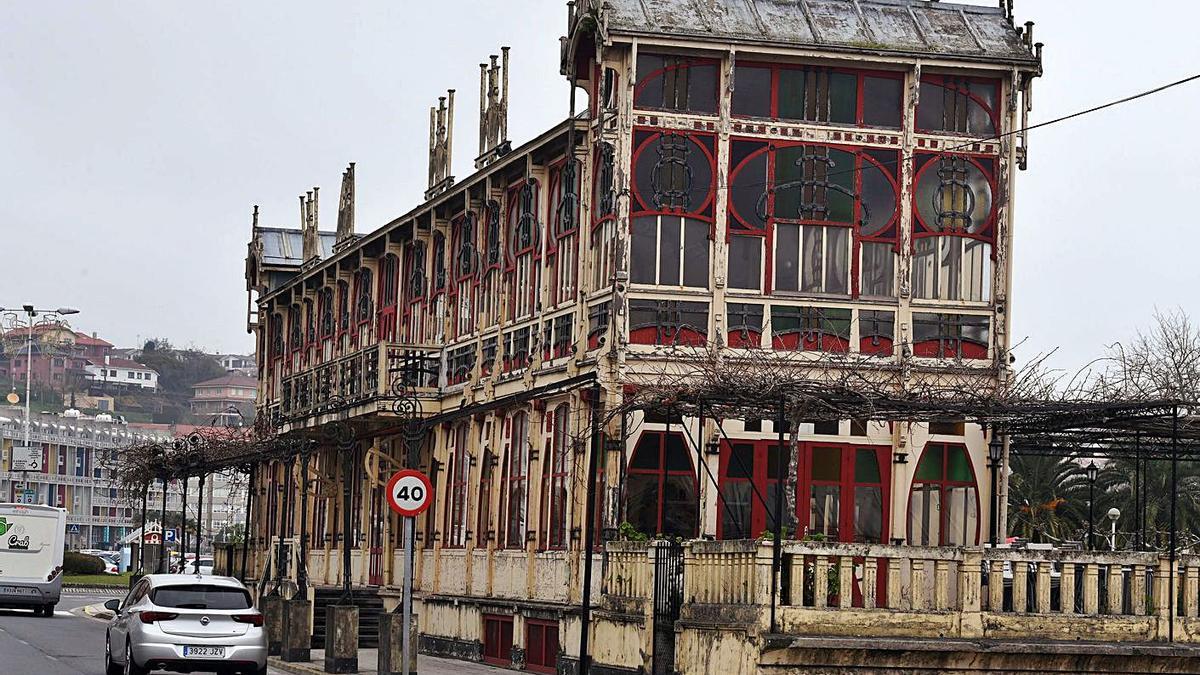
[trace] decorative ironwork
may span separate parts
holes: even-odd
[[[563,166],[559,181],[559,186],[561,195],[557,208],[557,218],[555,224],[555,236],[561,236],[577,229],[580,200],[578,185],[578,160],[572,159]]]
[[[974,231],[972,215],[976,206],[976,197],[968,180],[969,172],[967,160],[960,156],[945,156],[940,159],[937,173],[939,184],[932,197],[933,207],[936,217],[938,231]]]
[[[692,149],[690,140],[685,135],[674,133],[665,133],[660,136],[655,150],[658,158],[651,172],[651,184],[653,189],[652,202],[655,208],[660,210],[674,208],[688,210],[693,179],[693,175],[688,159]]]
[[[454,264],[459,278],[473,276],[478,272],[480,256],[476,241],[476,233],[478,221],[475,212],[467,212],[463,217],[458,226],[457,251],[455,255]]]
[[[519,189],[516,220],[511,237],[509,254],[510,258],[515,258],[517,252],[532,248],[536,249],[539,242],[540,229],[537,218],[537,181],[529,178]]]
[[[600,146],[599,166],[596,179],[597,185],[596,193],[597,201],[597,217],[602,218],[615,214],[616,209],[614,184],[615,178],[615,148],[611,143],[603,142]]]
[[[489,200],[486,208],[487,222],[487,262],[488,266],[499,265],[500,261],[501,239],[501,227],[500,223],[501,211],[500,204],[494,200]]]
[[[838,161],[826,154],[829,148],[805,146],[802,154],[793,164],[801,170],[801,179],[768,184],[756,203],[756,214],[763,223],[769,218],[768,196],[791,190],[800,190],[796,214],[773,214],[777,217],[792,218],[803,220],[827,220],[829,216],[829,191],[840,193],[860,204],[860,212],[856,224],[863,225],[870,221],[869,207],[865,200],[860,200],[860,194],[853,189],[828,180],[829,176],[839,171],[852,171],[853,167],[839,168]]]

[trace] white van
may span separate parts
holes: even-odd
[[[15,608],[31,608],[43,616],[52,616],[61,593],[65,534],[67,513],[65,509],[39,505],[0,503],[0,607]]]

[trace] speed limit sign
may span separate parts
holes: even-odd
[[[388,504],[391,509],[402,516],[414,517],[425,511],[430,506],[433,496],[432,486],[428,477],[422,472],[410,468],[396,472],[389,480],[387,486],[387,492]]]

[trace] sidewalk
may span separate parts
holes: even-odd
[[[421,655],[418,658],[418,671],[420,675],[455,675],[459,674],[480,675],[510,673],[514,671],[472,662]],[[269,665],[271,669],[302,675],[324,674],[324,649],[315,649],[311,651],[312,659],[307,662],[287,663],[276,657],[269,657]],[[363,675],[377,674],[377,649],[360,649],[358,652],[359,672]]]

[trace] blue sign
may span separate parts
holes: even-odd
[[[178,528],[171,528],[164,531],[164,541],[168,543],[173,543],[178,541]]]
[[[78,534],[80,533],[80,529],[78,525],[77,524],[73,524],[69,526],[69,533],[72,534]]]

